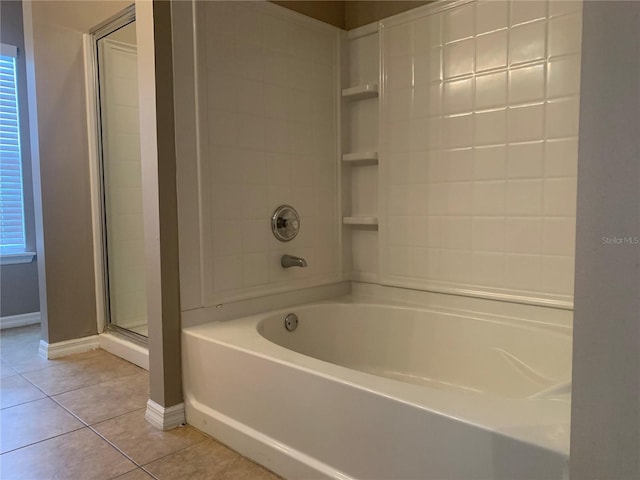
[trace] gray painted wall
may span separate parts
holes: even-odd
[[[29,3],[33,41],[33,60],[35,67],[35,87],[37,98],[37,118],[39,149],[40,190],[42,207],[42,233],[45,256],[44,267],[46,274],[46,317],[43,321],[43,340],[52,343],[97,334],[96,302],[93,251],[90,176],[84,70],[83,35],[96,25],[128,6],[128,1],[95,1],[91,2],[35,1]]]
[[[28,108],[26,78],[25,51],[23,28],[22,5],[20,1],[4,0],[0,4],[0,42],[18,47],[17,70],[22,146],[26,242],[28,251],[35,251],[34,207],[32,181],[31,156],[29,140]],[[0,266],[0,317],[10,316],[39,311],[38,275],[36,261],[28,264],[20,264]]]
[[[640,244],[640,192],[640,2],[588,1],[584,3],[578,187],[572,415],[571,456],[571,478],[576,480],[609,479],[623,480],[640,478]]]

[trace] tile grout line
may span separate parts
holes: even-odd
[[[205,438],[192,444],[188,445],[161,456],[143,464],[139,463],[121,449],[114,443],[101,433],[94,429],[92,425],[87,425],[91,430],[108,443],[119,452],[135,464],[139,468],[143,470],[157,480],[157,477],[145,469],[144,467],[169,456],[209,440],[216,440],[206,434],[202,434]],[[97,423],[93,425],[111,420],[115,418],[135,412],[135,410],[125,413]]]
[[[47,438],[23,445],[1,453],[0,457],[6,454],[12,453],[25,448],[45,442],[52,439],[66,435],[70,433],[76,432],[85,428],[88,428],[88,426],[83,424],[83,425],[66,432],[51,436]]]
[[[46,394],[51,398],[71,392],[73,392],[84,388],[95,387],[95,386],[122,379],[138,375],[142,372],[137,372],[132,374],[128,375],[121,376],[101,382],[89,384],[77,387],[72,388],[64,391],[52,394]],[[34,386],[38,386],[35,383]]]
[[[147,467],[153,463],[174,454],[208,441],[212,440],[216,441],[212,437],[206,436],[204,438],[194,443],[178,449],[170,453],[164,455],[146,463],[140,466],[142,468]]]
[[[31,400],[20,402],[13,405],[9,405],[5,407],[0,408],[0,412],[11,408],[16,407],[43,400],[51,397],[46,396],[44,397],[43,397]]]
[[[103,352],[106,356],[111,357],[130,365],[134,366],[142,371],[146,371],[137,365],[114,355],[99,347],[89,351],[78,353],[56,359],[42,359],[51,362],[53,362],[53,364],[21,372],[11,364],[11,361],[0,356],[0,360],[6,363],[18,374],[24,376],[24,375],[42,371],[51,368],[60,367],[71,363],[76,364],[82,364],[99,358],[100,354],[93,357],[75,360],[71,362],[68,361],[70,356],[82,355],[99,351]],[[61,360],[67,358],[67,362],[57,363],[56,360]],[[34,356],[40,358],[38,353],[36,352]]]
[[[109,446],[132,463],[136,467],[131,470],[120,475],[119,476],[127,474],[140,468],[140,465],[136,462],[132,458],[110,441],[105,437],[90,426],[87,426],[87,428],[102,440]],[[113,478],[118,478],[117,476]]]

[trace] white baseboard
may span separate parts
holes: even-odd
[[[103,349],[148,371],[149,369],[149,354],[148,349],[135,343],[122,338],[120,336],[109,333],[104,333],[99,335],[99,346]]]
[[[98,335],[84,337],[50,344],[40,339],[39,352],[40,356],[47,359],[53,359],[73,354],[81,353],[97,349],[99,346],[99,340]]]
[[[0,330],[5,329],[18,327],[36,324],[39,324],[41,320],[40,317],[40,312],[33,312],[29,313],[10,316],[0,317]]]
[[[147,403],[145,418],[151,425],[160,430],[169,430],[185,423],[185,408],[184,403],[182,403],[166,408],[149,399]]]

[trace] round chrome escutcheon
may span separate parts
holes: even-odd
[[[272,216],[272,230],[275,237],[282,242],[287,242],[292,240],[298,234],[300,227],[300,220],[297,211],[292,207],[288,205],[280,205],[275,211]]]

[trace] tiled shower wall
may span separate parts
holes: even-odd
[[[383,75],[384,81],[381,115],[380,234],[380,282],[389,285],[456,292],[471,291],[508,298],[514,296],[570,304],[573,291],[574,246],[581,33],[581,3],[568,1],[517,1],[474,1],[428,15],[400,16],[382,22]]]
[[[129,328],[145,324],[147,320],[144,251],[143,211],[139,124],[137,53],[135,46],[102,39],[103,55],[100,61],[107,73],[101,83],[104,108],[102,112],[104,150],[106,154],[104,167],[105,181],[105,201],[107,205],[108,251],[111,321],[118,326]]]
[[[340,280],[337,171],[337,114],[339,30],[266,2],[203,2],[198,5],[200,54],[197,60],[200,85],[200,181],[202,296],[205,306],[227,301]],[[271,234],[270,221],[272,213],[281,204],[290,204],[301,214],[300,234],[291,242],[281,243]],[[298,255],[306,259],[309,267],[284,269],[279,265],[282,254]]]

